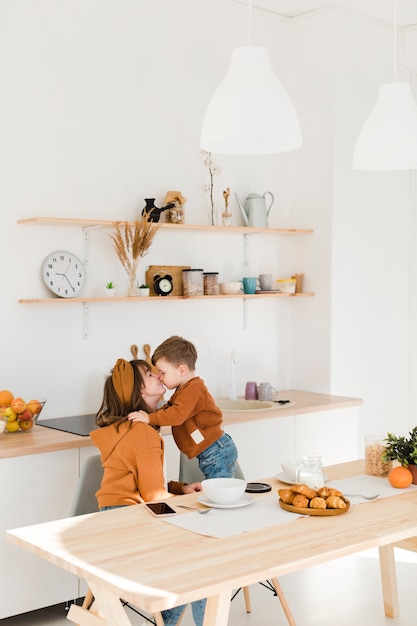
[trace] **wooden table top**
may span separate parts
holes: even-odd
[[[89,581],[96,583],[151,613],[179,604],[214,595],[371,548],[392,543],[417,534],[417,495],[415,491],[395,495],[395,507],[391,497],[351,507],[347,514],[330,517],[309,517],[277,526],[273,526],[223,539],[202,536],[168,524],[151,516],[142,506],[134,506],[7,531],[9,540]],[[355,461],[350,463],[327,467],[326,473],[331,481],[364,473],[364,461]],[[195,503],[197,494],[175,497],[188,504]],[[283,485],[277,478],[267,479],[274,491]],[[258,493],[254,498],[265,497]]]

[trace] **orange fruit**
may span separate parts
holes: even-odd
[[[407,487],[411,485],[413,477],[409,469],[403,466],[393,468],[388,475],[388,479],[390,483],[393,487],[402,489]]]
[[[32,399],[27,403],[27,407],[33,415],[37,415],[41,411],[42,407],[41,403],[37,400],[36,399]]]
[[[23,413],[26,409],[26,404],[24,400],[22,398],[18,397],[19,398],[15,398],[11,401],[10,405],[14,412],[17,414]]]
[[[0,393],[0,405],[10,405],[13,399],[14,399],[14,395],[8,390],[1,390]]]

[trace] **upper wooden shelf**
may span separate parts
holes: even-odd
[[[254,234],[258,233],[275,235],[284,234],[308,234],[313,232],[313,229],[272,228],[258,228],[242,226],[232,226],[228,227],[217,225],[213,226],[209,225],[187,224],[176,224],[158,223],[159,227],[164,230],[181,231],[195,231],[231,233],[250,234]],[[123,222],[126,220],[104,220],[77,218],[32,217],[32,218],[21,219],[16,222],[19,224],[44,225],[67,226],[76,226],[84,228],[93,227],[99,227],[112,228],[115,221]],[[129,224],[135,224],[132,220]]]

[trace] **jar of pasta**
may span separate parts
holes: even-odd
[[[388,476],[389,472],[392,468],[392,462],[385,462],[383,458],[385,450],[384,439],[384,435],[369,435],[365,437],[365,474],[372,476],[384,477]]]

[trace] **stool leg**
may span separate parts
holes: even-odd
[[[251,613],[251,606],[249,588],[247,587],[243,587],[244,598],[245,602],[246,611],[247,613]]]
[[[271,581],[273,585],[277,595],[281,603],[284,612],[290,626],[296,626],[296,623],[294,619],[279,582],[276,578],[272,578]]]

